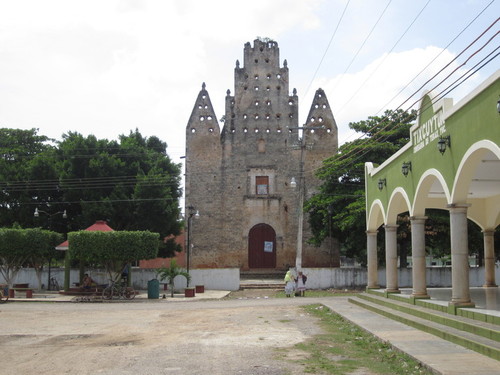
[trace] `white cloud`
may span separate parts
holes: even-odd
[[[387,109],[393,109],[400,108],[406,110],[410,109],[411,105],[418,101],[424,89],[430,89],[458,67],[458,63],[454,62],[442,73],[425,85],[423,84],[433,77],[437,72],[456,57],[451,52],[432,46],[395,53],[386,54],[373,61],[358,72],[335,76],[331,78],[319,78],[312,86],[324,89],[339,127],[339,142],[351,141],[356,135],[348,127],[349,122],[363,120],[372,115],[380,115]],[[458,99],[477,85],[479,78],[476,76],[461,87],[459,91],[446,95]],[[445,84],[439,86],[433,91],[437,94],[456,78],[467,70],[461,67]],[[301,103],[311,103],[313,92],[312,94]],[[432,64],[425,68],[434,59]]]

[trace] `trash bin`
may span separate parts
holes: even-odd
[[[158,299],[159,297],[159,282],[157,279],[153,279],[149,281],[148,282],[148,299]]]

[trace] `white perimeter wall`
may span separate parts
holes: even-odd
[[[367,271],[363,268],[304,268],[303,272],[308,277],[306,285],[308,289],[344,288],[349,289],[365,287],[367,282]],[[226,269],[192,269],[190,272],[192,276],[190,286],[204,285],[206,289],[217,290],[228,290],[232,291],[240,289],[240,273],[238,268],[228,268]],[[426,269],[427,287],[451,287],[451,267],[432,267]],[[143,269],[133,268],[132,273],[133,288],[147,290],[148,281],[156,278],[156,271],[149,269]],[[34,269],[26,268],[20,270],[14,283],[28,283],[35,288],[39,287]],[[477,268],[470,268],[470,287],[481,287],[484,283],[484,267]],[[399,288],[412,287],[412,269],[399,269]],[[98,284],[108,284],[108,276],[103,270],[87,271]],[[51,277],[55,277],[62,289],[64,281],[64,268],[51,268]],[[379,286],[386,287],[385,269],[378,269],[378,276]],[[180,276],[175,279],[175,288],[181,289],[186,287],[186,281],[184,277]],[[71,285],[79,280],[79,270],[71,270]],[[495,265],[496,283],[500,284],[500,267]],[[48,273],[46,269],[42,274],[42,283],[47,285]],[[5,282],[0,275],[0,283]]]

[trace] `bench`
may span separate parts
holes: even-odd
[[[14,288],[9,288],[9,296],[10,298],[14,298],[15,296],[15,291],[21,292],[25,292],[26,294],[26,298],[33,298],[33,288],[26,288],[12,287]]]

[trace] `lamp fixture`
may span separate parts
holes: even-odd
[[[439,152],[443,155],[446,150],[447,147],[451,147],[451,142],[450,135],[446,136],[440,136],[439,140],[437,145],[438,147]]]
[[[290,182],[290,186],[293,188],[294,188],[298,185],[297,184],[295,177],[292,177]]]
[[[379,179],[378,182],[378,189],[381,190],[385,187],[383,186],[386,186],[386,180],[385,178],[383,179]]]
[[[407,162],[403,162],[401,170],[403,175],[406,177],[407,177],[408,173],[412,170],[412,166],[411,161]]]

